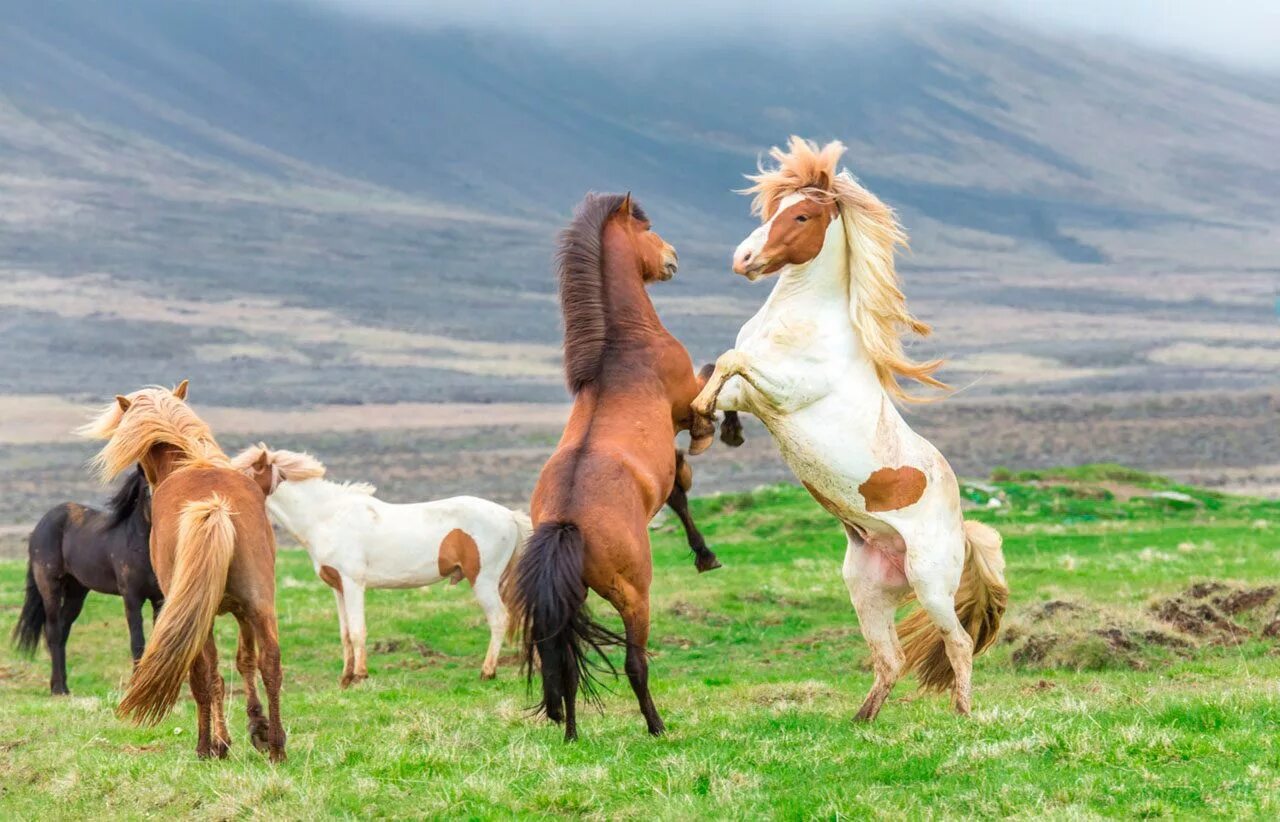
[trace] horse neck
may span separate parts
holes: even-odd
[[[158,443],[150,448],[147,454],[141,459],[149,481],[153,487],[160,485],[165,479],[175,471],[184,455],[182,449],[167,443]]]
[[[625,229],[612,220],[606,225],[603,236],[602,274],[604,304],[609,345],[615,347],[644,342],[665,331],[645,289],[637,259]]]
[[[332,484],[320,479],[281,482],[272,494],[267,497],[267,507],[279,524],[310,551],[311,545],[310,533],[318,522],[326,518],[328,511],[325,506],[337,496],[328,489]]]
[[[766,321],[773,320],[783,324],[797,321],[816,322],[821,330],[819,342],[835,355],[849,358],[845,374],[861,387],[882,391],[874,364],[867,354],[854,325],[854,302],[856,295],[852,294],[850,263],[842,219],[839,230],[832,230],[818,255],[808,263],[784,268],[764,307]]]

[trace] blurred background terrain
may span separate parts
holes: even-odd
[[[339,478],[374,480],[393,501],[471,492],[520,503],[558,434],[566,397],[559,374],[559,318],[550,263],[555,234],[585,190],[631,190],[682,255],[679,277],[652,290],[662,317],[701,363],[723,351],[768,292],[728,273],[729,252],[753,228],[746,200],[733,194],[764,150],[794,134],[846,142],[848,167],[899,212],[913,239],[901,268],[913,309],[937,330],[914,350],[947,357],[959,395],[909,417],[965,473],[1101,461],[1133,464],[1199,483],[1273,495],[1280,493],[1280,151],[1280,68],[1003,15],[938,11],[818,20],[813,29],[685,27],[560,33],[459,15],[417,18],[395,3],[145,1],[126,3],[0,1],[0,548],[16,544],[43,510],[60,500],[101,497],[82,467],[93,448],[68,435],[89,406],[144,384],[191,378],[194,402],[230,448],[257,440],[315,451]],[[698,459],[698,490],[740,489],[788,476],[759,427],[746,448]]]

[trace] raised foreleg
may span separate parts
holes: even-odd
[[[792,413],[815,402],[828,394],[830,390],[828,380],[806,367],[800,374],[791,374],[782,366],[766,366],[739,349],[732,349],[718,357],[713,373],[691,405],[694,415],[706,419],[713,419],[717,410],[738,410],[739,398],[730,399],[723,394],[728,381],[737,376],[755,390],[769,407],[783,414]],[[704,450],[691,445],[690,454],[696,454]]]
[[[680,520],[685,531],[689,546],[695,555],[695,567],[700,573],[722,567],[720,563],[713,552],[708,548],[703,537],[693,521],[689,510],[687,493],[692,485],[692,471],[682,451],[677,449],[675,478],[667,503]]]

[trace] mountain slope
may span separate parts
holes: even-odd
[[[108,393],[128,384],[199,372],[227,402],[559,397],[558,381],[541,366],[495,378],[492,359],[456,342],[555,344],[559,334],[548,269],[554,231],[585,189],[633,189],[681,252],[685,272],[655,292],[671,325],[702,359],[722,350],[763,295],[724,273],[728,252],[751,227],[744,200],[729,194],[763,149],[793,133],[848,142],[850,167],[901,212],[915,242],[905,268],[913,305],[940,326],[936,350],[956,357],[960,380],[987,375],[979,391],[1115,391],[1140,386],[1233,387],[1274,379],[1274,304],[1280,188],[1280,96],[1273,78],[1246,77],[1109,43],[1067,43],[993,21],[903,20],[790,49],[709,40],[572,49],[493,32],[396,28],[283,2],[142,2],[126,4],[6,2],[0,22],[0,303],[0,390]],[[148,297],[243,318],[236,301],[250,300],[258,314],[304,308],[356,329],[333,340],[258,322],[146,322],[111,302]],[[58,287],[98,299],[102,310],[85,314]],[[389,349],[378,328],[409,332]],[[113,362],[101,365],[101,339],[113,340]]]

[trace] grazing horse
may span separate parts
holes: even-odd
[[[753,210],[763,222],[735,251],[733,270],[753,281],[776,273],[780,279],[762,308],[740,330],[735,347],[722,355],[692,407],[706,418],[719,409],[754,413],[772,433],[786,461],[814,498],[842,523],[848,540],[843,574],[872,656],[875,681],[857,717],[873,720],[902,672],[913,668],[926,690],[952,689],[954,708],[963,715],[970,711],[972,659],[994,641],[1008,596],[1000,536],[990,527],[962,519],[956,476],[937,449],[909,428],[892,400],[911,400],[899,377],[945,389],[933,375],[941,361],[915,362],[903,352],[901,330],[925,334],[931,329],[908,312],[894,267],[895,247],[906,240],[892,210],[836,165],[845,148],[836,141],[823,147],[792,137],[788,151],[772,150],[779,167],[752,176]],[[895,628],[895,609],[912,595],[922,607]]]
[[[538,708],[554,721],[565,723],[565,741],[576,739],[576,697],[580,686],[589,699],[593,697],[593,662],[586,654],[594,649],[613,670],[602,648],[607,645],[626,645],[625,669],[651,734],[664,731],[648,688],[649,592],[652,574],[648,524],[669,497],[677,473],[673,438],[687,427],[700,450],[714,437],[714,423],[693,419],[688,405],[701,386],[685,348],[664,328],[646,292],[646,284],[670,279],[676,271],[676,251],[651,230],[649,220],[629,196],[588,194],[560,238],[557,256],[567,382],[574,399],[569,421],[558,446],[542,470],[532,498],[533,535],[509,579],[508,598],[523,640],[522,655],[531,682],[535,663],[541,668],[542,698]],[[625,638],[593,621],[586,605],[589,588],[617,608],[625,626]]]
[[[373,497],[374,487],[365,483],[337,483],[324,479],[326,467],[309,454],[270,449],[261,443],[239,453],[231,463],[251,477],[268,496],[266,505],[274,520],[304,545],[321,580],[335,591],[345,663],[340,683],[343,688],[367,678],[364,596],[367,588],[421,588],[448,579],[452,585],[466,578],[486,617],[491,636],[481,671],[482,680],[495,677],[498,657],[508,624],[508,611],[500,595],[500,579],[533,530],[528,516],[481,498],[463,496],[416,504],[389,504]]]
[[[153,621],[164,600],[149,556],[150,510],[149,487],[140,465],[122,483],[104,511],[69,502],[58,505],[45,514],[30,535],[25,600],[12,638],[19,651],[33,655],[43,632],[50,653],[52,669],[50,687],[52,695],[68,695],[65,652],[70,631],[90,590],[123,597],[134,664],[140,659],[145,645],[142,612],[143,602],[151,602]]]
[[[217,666],[217,651],[212,631],[216,615],[231,612],[240,627],[236,665],[244,680],[250,740],[275,763],[285,759],[285,736],[278,706],[282,676],[275,610],[275,543],[262,492],[252,480],[233,468],[206,424],[186,405],[187,382],[172,390],[150,387],[117,398],[80,432],[87,437],[108,440],[94,461],[101,477],[111,478],[136,461],[142,465],[152,489],[151,562],[167,599],[117,712],[141,724],[156,724],[171,710],[187,677],[198,708],[197,755],[225,757],[230,744],[224,713],[224,683]],[[255,682],[259,669],[267,692],[269,717],[264,717]]]

